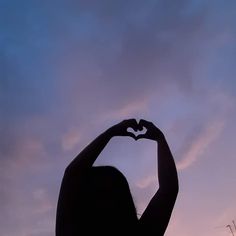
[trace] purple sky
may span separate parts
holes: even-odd
[[[132,118],[151,120],[164,132],[171,148],[178,167],[180,190],[166,236],[222,236],[230,235],[230,231],[225,226],[236,220],[236,174],[235,144],[236,96],[236,2],[219,0],[210,1],[196,0],[144,0],[121,0],[117,1],[105,0],[28,1],[0,0],[0,197],[0,234],[4,236],[54,236],[56,206],[60,184],[65,167],[90,141],[107,128],[123,119]],[[140,214],[158,187],[156,168],[156,145],[146,140],[135,142],[129,138],[113,138],[96,163],[116,165],[127,176],[138,211]]]

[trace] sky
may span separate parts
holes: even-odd
[[[0,0],[0,197],[0,235],[5,236],[54,236],[56,207],[61,181],[66,167],[83,148],[103,131],[124,119],[133,118],[150,120],[163,131],[173,154],[178,170],[180,190],[167,231],[165,236],[223,236],[232,235],[226,225],[231,225],[236,235],[232,220],[236,220],[235,132],[236,108],[236,2],[232,0],[177,0],[118,0],[65,0],[34,1],[26,0]],[[142,214],[150,199],[158,188],[156,164],[156,144],[149,140],[134,141],[128,137],[118,137],[112,139],[96,161],[96,165],[114,165],[124,173],[129,182],[138,213]]]

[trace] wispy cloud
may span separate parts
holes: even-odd
[[[137,182],[136,181],[136,186],[139,188],[143,189],[149,187],[151,184],[156,183],[157,183],[157,176],[151,175],[148,176],[142,179]]]
[[[81,139],[81,136],[79,131],[75,128],[71,128],[65,135],[63,135],[62,139],[61,143],[62,141],[62,146],[63,150],[67,151],[71,150],[78,144]]]
[[[55,204],[51,204],[53,203],[51,202],[47,192],[45,189],[39,188],[33,192],[33,199],[34,199],[37,206],[37,208],[35,208],[33,212],[36,214],[40,214],[41,215],[46,214],[52,210],[53,210]]]
[[[214,122],[207,125],[197,136],[189,145],[187,149],[183,154],[183,158],[177,164],[177,169],[179,170],[183,170],[193,165],[202,155],[206,150],[220,135],[224,127],[224,121],[214,121]]]
[[[103,122],[109,120],[118,120],[125,119],[138,116],[145,113],[146,110],[147,112],[148,106],[148,99],[146,98],[138,98],[138,96],[136,101],[129,101],[118,109],[109,111],[104,114],[101,114],[101,118],[99,120]]]

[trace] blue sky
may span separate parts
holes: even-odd
[[[65,167],[86,144],[111,125],[123,119],[133,117],[139,119],[144,118],[153,121],[165,134],[170,145],[178,167],[180,182],[180,193],[166,235],[204,235],[213,235],[218,236],[229,235],[229,230],[225,226],[236,219],[235,162],[235,124],[236,26],[236,3],[232,1],[163,1],[136,1],[132,0],[120,1],[81,1],[77,0],[57,1],[0,1],[0,128],[1,132],[0,145],[0,233],[4,236],[21,236],[30,235],[50,236],[54,235],[56,205],[60,183]],[[96,163],[116,165],[128,178],[138,210],[141,213],[158,186],[156,175],[156,146],[148,141],[134,142],[127,138],[115,138],[108,146]]]

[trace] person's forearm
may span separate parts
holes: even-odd
[[[127,131],[128,128],[133,128],[134,130],[138,128],[137,123],[135,119],[129,119],[121,122],[111,127],[104,132],[100,135],[93,141],[82,151],[79,154],[69,165],[66,169],[66,173],[73,174],[78,174],[78,171],[85,173],[85,171],[92,167],[92,166],[96,160],[99,155],[105,147],[112,137],[119,136],[124,136],[133,137],[135,140],[135,135],[132,133]]]
[[[91,142],[88,146],[81,151],[69,165],[66,169],[66,171],[77,171],[75,172],[85,170],[88,168],[92,167],[92,166],[96,160],[99,155],[105,147],[112,137],[112,135],[109,131],[109,128],[108,130],[99,135],[96,139]]]
[[[162,138],[158,140],[158,173],[159,183],[159,187],[161,191],[170,192],[178,192],[178,179],[176,167],[173,157],[167,142],[164,136]]]

